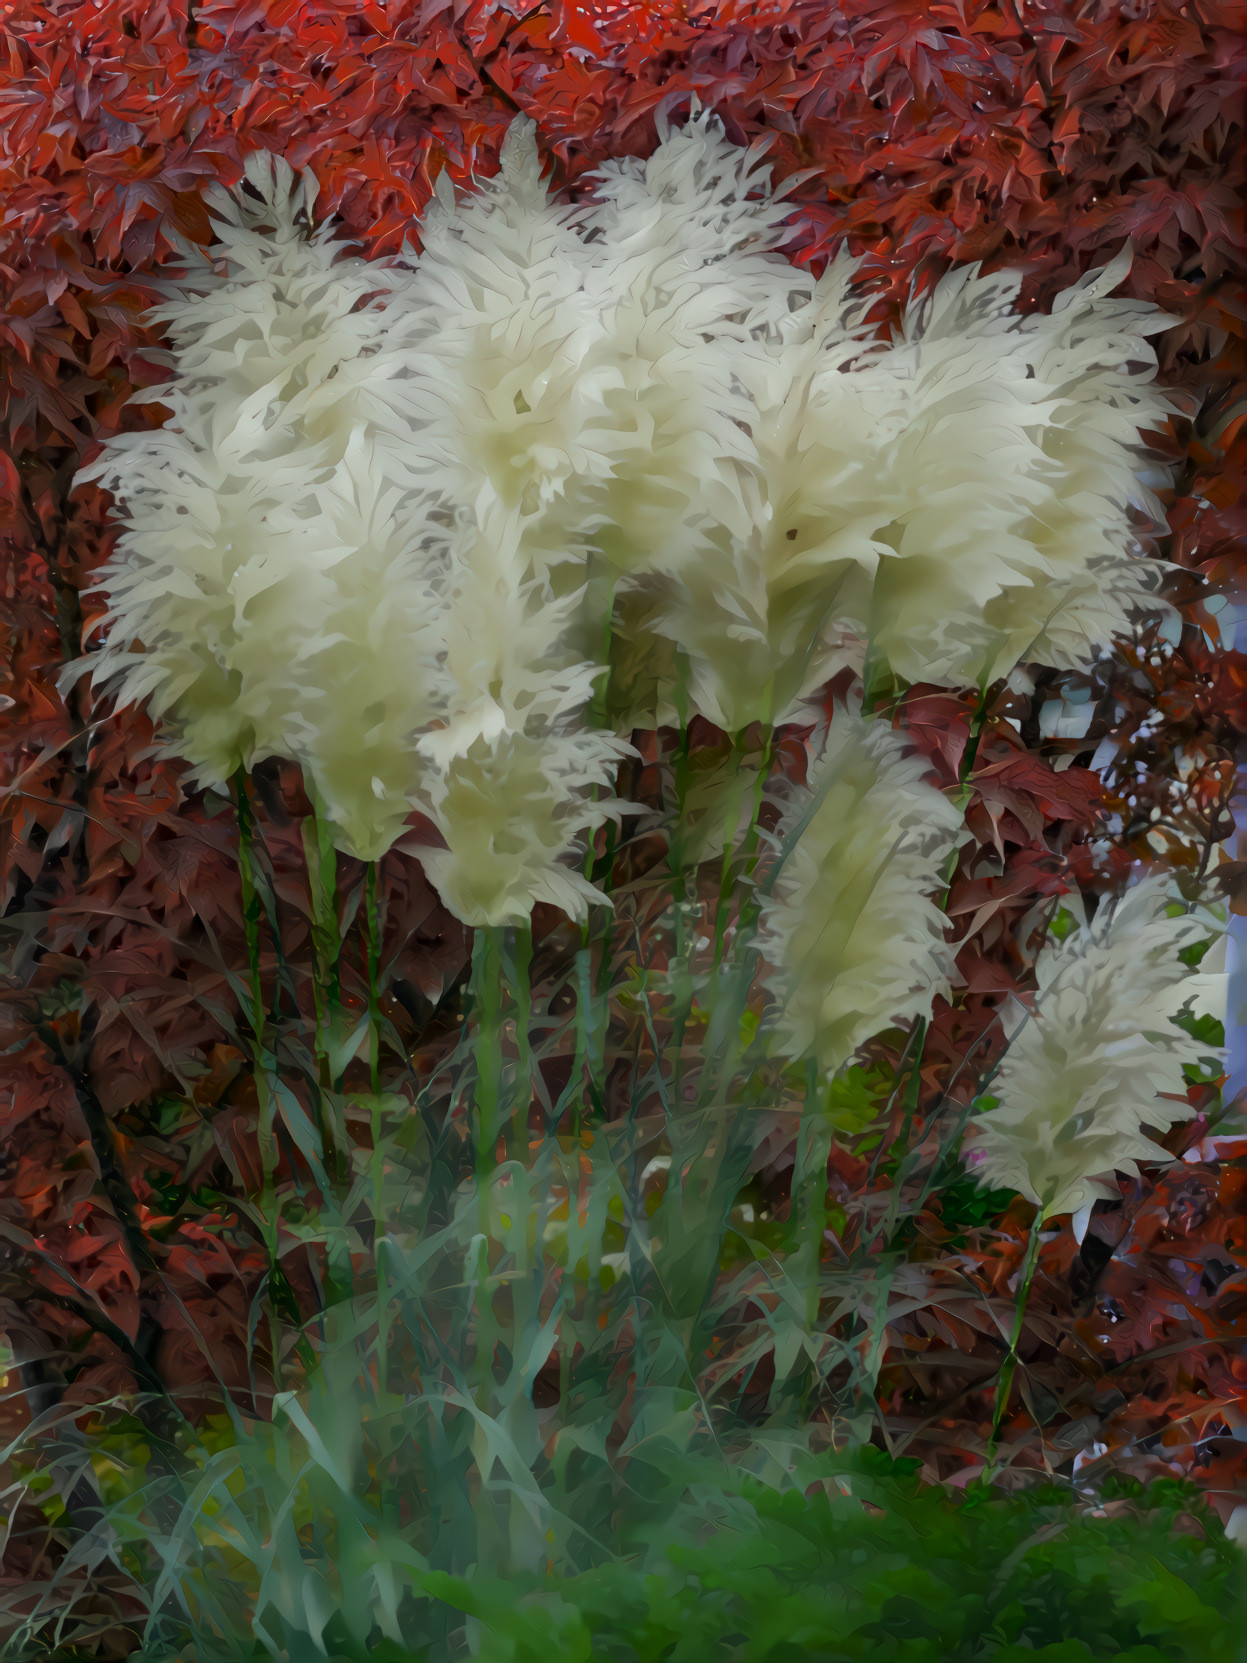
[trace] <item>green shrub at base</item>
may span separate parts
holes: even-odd
[[[689,1504],[637,1562],[612,1564],[511,1598],[475,1587],[486,1632],[480,1639],[479,1663],[782,1663],[1038,1663],[1101,1663],[1238,1663],[1247,1658],[1247,1563],[1192,1488],[1165,1481],[1145,1489],[1119,1480],[1103,1496],[1104,1517],[1093,1517],[1065,1486],[1046,1485],[1007,1496],[972,1487],[962,1494],[919,1485],[904,1469],[879,1457],[846,1474],[852,1496],[779,1494],[743,1477],[739,1491]]]

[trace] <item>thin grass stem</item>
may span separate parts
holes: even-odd
[[[1029,1232],[1016,1296],[1014,1318],[1007,1353],[997,1380],[992,1425],[988,1445],[988,1459],[983,1475],[984,1482],[990,1480],[998,1466],[997,1458],[1000,1434],[1009,1399],[1012,1382],[1019,1361],[1017,1348],[1021,1337],[1027,1306],[1041,1245],[1041,1218],[1037,1215]]]
[[[345,1176],[344,1151],[339,1149],[330,1125],[330,1096],[337,1086],[332,1059],[334,1044],[340,1039],[342,1026],[341,973],[342,939],[338,913],[337,856],[331,826],[320,803],[313,798],[313,812],[303,825],[303,840],[309,887],[313,960],[314,1045],[317,1085],[314,1108],[326,1171],[339,1181]]]
[[[240,766],[230,781],[238,829],[238,859],[244,928],[248,957],[251,1004],[248,1014],[251,1028],[252,1069],[257,1099],[257,1135],[262,1177],[258,1214],[268,1261],[268,1282],[271,1290],[285,1286],[286,1279],[280,1265],[277,1235],[275,1179],[278,1163],[271,1061],[267,1048],[267,1019],[263,988],[260,933],[262,905],[256,881],[255,848],[255,821],[246,769]],[[280,1336],[271,1298],[267,1303],[271,1358],[275,1389],[282,1389]]]

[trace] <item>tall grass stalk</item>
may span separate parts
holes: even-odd
[[[995,1389],[992,1424],[988,1442],[984,1479],[989,1480],[997,1469],[1000,1434],[1007,1409],[1014,1375],[1019,1362],[1018,1345],[1022,1334],[1026,1310],[1037,1265],[1041,1241],[1041,1216],[1037,1215],[1028,1233],[1026,1247],[1019,1273],[1013,1321],[1006,1354],[999,1373]]]
[[[255,824],[246,771],[240,768],[231,782],[238,832],[237,860],[241,886],[242,910],[249,969],[250,1007],[248,1015],[252,1039],[252,1063],[258,1110],[257,1136],[264,1176],[264,1195],[270,1198],[272,1177],[278,1161],[274,1123],[271,1063],[266,1050],[266,1015],[262,979],[260,944],[260,926],[262,907],[256,880],[255,857]]]
[[[326,1169],[332,1180],[341,1183],[346,1176],[345,1127],[333,1125],[333,1095],[339,1083],[336,1059],[343,1042],[341,967],[343,944],[339,910],[336,851],[333,826],[320,803],[314,800],[312,814],[303,822],[303,840],[309,890],[314,1018],[313,1036],[316,1065],[315,1117]]]
[[[238,865],[249,973],[252,1070],[257,1102],[257,1138],[262,1178],[257,1217],[268,1261],[269,1287],[284,1286],[285,1278],[280,1265],[275,1198],[275,1179],[279,1160],[274,1111],[275,1097],[272,1060],[267,1049],[267,1023],[262,977],[260,930],[262,906],[257,882],[254,815],[246,770],[240,767],[230,782],[238,830]],[[275,1390],[282,1389],[281,1337],[274,1302],[270,1300],[267,1313],[271,1362]]]
[[[727,794],[721,834],[724,851],[720,871],[719,891],[714,923],[714,965],[721,963],[727,944],[727,931],[733,894],[740,880],[747,884],[752,880],[759,858],[759,820],[774,753],[774,732],[769,722],[765,727],[760,758],[750,780],[739,763],[745,753],[745,733],[737,735],[732,749],[738,760],[734,778]],[[738,850],[737,843],[740,812],[747,793],[750,801],[750,813]]]
[[[378,863],[370,860],[365,867],[364,913],[365,917],[365,969],[367,990],[369,1071],[371,1092],[375,1098],[381,1092],[381,993],[380,984],[382,941],[381,903],[378,892]]]

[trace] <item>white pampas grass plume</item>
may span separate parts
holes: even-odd
[[[580,591],[554,596],[547,578],[534,575],[525,558],[521,517],[496,506],[480,517],[462,512],[458,528],[450,540],[442,623],[447,706],[445,723],[419,741],[420,751],[443,768],[454,755],[464,753],[479,736],[491,740],[504,731],[535,731],[535,726],[563,721],[587,702],[600,669],[587,662],[574,662],[563,644],[579,612]]]
[[[754,719],[781,720],[838,665],[832,642],[857,635],[906,680],[968,686],[1005,676],[1022,660],[1077,668],[1129,629],[1138,613],[1165,609],[1154,596],[1156,564],[1138,558],[1140,519],[1161,524],[1164,510],[1142,479],[1141,431],[1160,427],[1176,405],[1155,383],[1155,355],[1146,338],[1173,321],[1148,304],[1109,296],[1131,267],[1129,249],[1057,297],[1050,314],[1018,314],[1019,273],[980,275],[976,265],[952,272],[906,311],[900,334],[890,346],[865,327],[869,298],[854,284],[856,265],[842,253],[807,296],[790,289],[786,308],[754,331],[754,351],[740,353],[736,372],[751,394],[754,458],[740,465],[751,522],[741,531],[734,495],[683,565],[653,626],[681,646],[690,660],[692,705],[732,732]]]
[[[422,852],[422,863],[447,907],[466,924],[493,926],[524,922],[537,902],[552,904],[575,918],[583,917],[589,905],[611,903],[568,863],[583,832],[627,806],[608,799],[593,802],[585,794],[587,788],[603,782],[630,747],[611,736],[577,728],[570,723],[561,730],[548,728],[536,734],[505,730],[492,740],[480,736],[431,778],[427,788],[431,812],[449,847]]]
[[[581,834],[624,808],[606,790],[619,762],[633,748],[612,734],[580,726],[579,717],[601,670],[570,655],[564,641],[580,595],[554,596],[541,578],[530,576],[523,561],[521,517],[497,506],[479,523],[467,515],[453,544],[444,620],[446,716],[418,740],[419,751],[434,765],[424,788],[425,805],[449,847],[424,853],[425,869],[450,910],[470,925],[496,925],[525,919],[538,901],[553,904],[575,917],[606,899],[570,867]]]
[[[708,538],[719,526],[745,538],[756,514],[756,452],[750,435],[755,413],[748,383],[765,368],[765,354],[755,338],[773,329],[789,309],[789,298],[808,291],[811,279],[773,251],[783,238],[784,190],[772,191],[758,148],[743,150],[726,140],[720,120],[697,107],[682,130],[660,124],[660,145],[650,158],[607,161],[595,175],[595,195],[581,225],[594,263],[590,279],[623,378],[604,392],[614,434],[611,475],[593,501],[601,519],[593,541],[619,572],[678,571],[699,554],[712,563],[718,555]]]
[[[928,781],[925,759],[907,752],[902,735],[846,711],[832,718],[823,754],[811,765],[807,788],[794,798],[776,837],[797,838],[763,907],[757,947],[772,969],[770,985],[781,1006],[775,1023],[779,1053],[795,1059],[812,1054],[824,1075],[833,1075],[865,1041],[889,1025],[928,1016],[936,994],[948,994],[953,952],[945,940],[945,916],[933,899],[943,884],[947,860],[964,833],[959,808]]]
[[[1135,626],[1149,615],[1168,620],[1177,616],[1160,592],[1166,568],[1161,562],[1117,554],[1094,555],[1064,584],[1051,584],[1048,614],[1036,617],[1037,596],[1032,588],[1009,589],[985,606],[981,629],[965,631],[965,643],[977,638],[981,674],[992,679],[994,666],[1031,662],[1059,669],[1084,669],[1116,639],[1130,636]]]
[[[416,274],[345,259],[328,230],[309,231],[316,182],[261,152],[248,158],[239,192],[211,191],[219,241],[213,261],[186,245],[187,276],[152,318],[170,325],[176,380],[153,391],[174,413],[161,431],[120,436],[82,477],[100,479],[121,501],[127,525],[98,585],[110,592],[104,648],[76,664],[125,703],[145,698],[199,784],[215,784],[271,755],[294,759],[344,851],[374,860],[398,839],[415,807],[431,812],[452,846],[427,861],[447,903],[468,922],[516,920],[542,899],[583,913],[590,890],[569,867],[580,834],[617,808],[603,792],[625,746],[613,736],[578,729],[597,672],[566,645],[582,594],[551,588],[551,567],[578,556],[576,539],[541,523],[569,476],[596,478],[607,466],[585,438],[603,404],[594,379],[620,379],[609,353],[587,362],[604,326],[586,300],[568,210],[548,206],[529,124],[518,123],[506,143],[500,179],[464,210],[444,201]],[[499,430],[496,391],[506,377],[510,406]],[[534,402],[534,421],[523,424],[524,387]]]
[[[1000,1105],[969,1122],[975,1133],[966,1161],[982,1186],[1013,1189],[1039,1207],[1042,1220],[1061,1213],[1086,1214],[1097,1197],[1116,1198],[1113,1173],[1138,1174],[1138,1160],[1169,1162],[1171,1156],[1143,1132],[1145,1126],[1162,1129],[1190,1117],[1182,1068],[1208,1057],[1214,1048],[1173,1024],[1189,1001],[1197,1013],[1224,1007],[1224,975],[1192,972],[1179,958],[1180,951],[1207,936],[1207,926],[1191,915],[1168,916],[1169,890],[1164,876],[1148,877],[1062,942],[1046,941],[1035,965],[1039,985],[1034,1012],[1015,1011],[1010,1044],[991,1090]]]
[[[309,236],[304,223],[316,193],[310,173],[296,183],[286,162],[258,151],[247,158],[244,184],[233,197],[216,186],[210,192],[220,245],[215,263],[185,244],[188,276],[151,316],[170,325],[177,379],[142,395],[169,405],[172,419],[159,431],[117,435],[79,479],[98,479],[122,503],[126,525],[97,585],[110,593],[103,648],[68,667],[66,680],[86,670],[123,705],[144,699],[171,735],[163,750],[189,760],[197,783],[221,785],[235,770],[274,755],[298,760],[340,831],[342,846],[365,859],[377,855],[401,831],[418,771],[409,735],[439,708],[434,634],[436,541],[420,492],[384,466],[388,374],[379,357],[388,334],[384,301],[408,279],[384,268],[338,257],[342,248],[324,227]]]
[[[530,119],[516,118],[502,146],[499,172],[460,202],[443,176],[422,224],[422,249],[409,286],[395,302],[405,333],[395,353],[401,400],[417,438],[410,462],[454,509],[471,511],[480,525],[500,513],[518,518],[523,532],[519,553],[532,573],[585,557],[585,528],[594,522],[595,493],[606,487],[621,439],[606,399],[623,385],[624,372],[598,282],[590,280],[596,257],[577,232],[577,210],[550,200]]]
[[[1147,303],[1109,297],[1130,271],[1129,246],[1112,261],[1057,296],[1050,313],[1018,314],[1019,272],[981,276],[976,265],[947,274],[927,298],[910,303],[898,342],[865,373],[877,390],[882,445],[877,489],[894,508],[888,525],[875,533],[892,550],[879,564],[866,619],[874,646],[904,678],[964,686],[1008,675],[1022,656],[1066,661],[1076,633],[1093,620],[1082,598],[1089,570],[1115,562],[1123,575],[1138,538],[1129,508],[1162,525],[1163,507],[1142,481],[1141,431],[1161,426],[1176,405],[1155,383],[1156,355],[1146,339],[1174,321]],[[1096,620],[1096,631],[1121,627],[1128,607]],[[1082,612],[1068,628],[1055,622],[1067,604]],[[1085,663],[1103,637],[1074,659]]]
[[[881,555],[871,536],[888,501],[876,484],[880,445],[875,414],[863,400],[871,386],[861,366],[882,349],[865,341],[864,315],[871,302],[851,287],[857,263],[842,253],[804,294],[786,285],[784,312],[763,330],[757,342],[762,355],[737,354],[738,368],[750,382],[754,406],[749,425],[754,447],[748,520],[743,529],[724,518],[705,536],[703,557],[687,562],[666,586],[667,604],[655,627],[678,644],[689,657],[691,701],[697,711],[733,733],[755,720],[780,722],[804,693],[824,682],[839,664],[844,621],[860,614]]]

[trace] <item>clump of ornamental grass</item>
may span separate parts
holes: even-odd
[[[464,379],[453,365],[456,330],[436,289],[436,225],[414,297],[410,273],[346,258],[326,227],[309,240],[300,230],[316,194],[310,175],[294,187],[287,164],[253,156],[240,194],[213,192],[222,271],[188,245],[191,271],[152,320],[170,322],[177,377],[157,390],[174,414],[160,431],[119,436],[81,476],[111,486],[126,514],[117,553],[100,574],[110,599],[102,648],[67,669],[67,678],[87,671],[122,704],[142,700],[169,731],[165,748],[188,759],[196,784],[220,786],[270,756],[294,760],[341,849],[374,860],[402,834],[414,810],[428,811],[449,846],[435,871],[449,905],[468,923],[495,924],[526,916],[538,899],[581,913],[591,896],[564,859],[580,832],[612,811],[601,790],[627,746],[611,734],[587,731],[574,720],[593,690],[593,666],[577,662],[564,641],[576,598],[553,596],[532,523],[501,476],[460,477],[442,441],[458,431],[470,456],[481,450],[454,410],[420,402],[422,392]],[[564,260],[518,232],[510,248],[494,223],[495,276],[503,288],[458,322],[470,341],[489,333],[497,308]],[[562,221],[523,166],[536,152],[518,131],[488,203],[501,204],[494,220]],[[484,800],[508,828],[466,850]],[[516,318],[510,356],[531,366],[533,340]],[[448,356],[431,378],[419,374],[426,335]]]
[[[1112,297],[1132,264],[1130,247],[1054,298],[1050,313],[1017,314],[1020,272],[979,273],[975,266],[948,273],[922,301],[911,301],[893,349],[870,369],[884,413],[886,500],[899,508],[880,542],[896,552],[881,559],[869,598],[858,609],[874,647],[904,679],[980,686],[1007,674],[1022,660],[1071,669],[1089,662],[1100,630],[1083,594],[1091,571],[1105,611],[1116,600],[1109,637],[1126,632],[1130,609],[1140,602],[1137,525],[1163,526],[1164,508],[1140,477],[1141,433],[1162,425],[1175,405],[1154,380],[1156,360],[1147,338],[1174,321],[1145,302]],[[1078,608],[1084,633],[1060,619],[1067,604]]]
[[[778,720],[841,665],[871,654],[903,679],[980,686],[1008,673],[1022,660],[1069,668],[1085,664],[1137,614],[1157,609],[1155,567],[1138,559],[1140,526],[1163,524],[1162,505],[1139,478],[1140,432],[1164,423],[1173,402],[1154,382],[1155,356],[1146,338],[1171,321],[1145,303],[1108,298],[1130,269],[1130,250],[1057,297],[1050,314],[1018,315],[1019,274],[960,269],[908,304],[898,337],[890,343],[866,322],[873,297],[853,282],[857,265],[842,251],[818,281],[751,327],[751,349],[738,352],[737,375],[750,388],[753,449],[745,468],[753,515],[744,538],[726,515],[707,531],[704,551],[650,580],[649,626],[688,655],[693,707],[733,733],[753,720]]]
[[[1138,559],[1138,528],[1159,506],[1139,480],[1140,434],[1169,411],[1146,339],[1168,321],[1144,303],[1110,298],[1129,268],[1129,250],[1058,297],[1050,314],[1017,314],[1018,274],[959,270],[910,303],[895,341],[868,322],[872,296],[842,253],[817,282],[781,257],[785,192],[703,112],[678,131],[666,127],[653,157],[605,165],[591,203],[576,211],[552,200],[529,121],[512,125],[496,176],[463,202],[444,186],[426,215],[420,256],[407,247],[398,266],[344,259],[327,228],[305,235],[316,185],[253,156],[239,197],[215,191],[221,269],[188,247],[191,272],[155,317],[172,325],[175,381],[151,392],[174,412],[165,429],[116,437],[84,474],[112,487],[126,526],[100,584],[111,594],[102,649],[78,664],[125,703],[145,699],[201,782],[219,784],[270,755],[297,760],[340,848],[372,860],[397,840],[413,810],[431,815],[448,846],[429,863],[446,903],[467,923],[495,925],[525,917],[539,900],[580,915],[594,898],[574,870],[583,837],[613,812],[608,785],[626,744],[584,715],[609,660],[632,691],[630,720],[699,713],[731,732],[783,720],[840,665],[874,663],[902,678],[984,685],[1025,659],[1079,665],[1153,599],[1155,566]],[[472,826],[486,810],[506,818],[506,837]],[[604,648],[617,603],[630,638]]]
[[[1065,291],[1049,315],[1019,315],[1016,275],[956,271],[909,305],[895,340],[870,321],[872,296],[843,252],[817,281],[782,258],[785,193],[702,112],[650,156],[605,165],[583,207],[555,201],[528,121],[512,125],[496,177],[460,201],[443,180],[413,249],[392,266],[346,259],[326,228],[310,234],[313,181],[252,157],[239,195],[214,194],[220,259],[186,249],[190,272],[162,312],[175,348],[167,428],[112,440],[91,470],[124,509],[101,650],[69,669],[148,707],[199,784],[235,783],[250,966],[247,996],[264,1183],[245,1211],[270,1260],[252,1331],[268,1330],[269,1417],[228,1410],[217,1444],[192,1440],[168,1468],[159,1516],[129,1489],[111,1509],[98,1560],[148,1602],[151,1659],[426,1658],[482,1653],[508,1626],[485,1582],[588,1575],[676,1516],[701,1528],[694,1485],[745,1470],[798,1499],[826,1445],[868,1438],[890,1312],[922,1301],[927,1270],[902,1255],[903,1228],[956,1157],[964,1120],[933,1114],[921,1145],[896,1149],[885,1207],[834,1227],[826,1179],[840,1108],[856,1091],[887,1124],[903,1065],[875,1092],[854,1059],[883,1030],[908,1027],[918,1079],[926,1018],[954,989],[943,907],[968,788],[939,790],[900,732],[854,703],[816,728],[803,788],[772,786],[777,732],[838,669],[980,689],[1025,662],[1080,665],[1156,599],[1138,528],[1158,507],[1137,478],[1143,431],[1166,413],[1146,339],[1167,321],[1149,307],[1113,298],[1130,253]],[[1188,1057],[1171,959],[1192,937],[1145,888],[1038,966],[1039,1013],[1015,1033],[975,1147],[982,1175],[1054,1211],[1085,1207],[1109,1173],[1157,1153],[1140,1129],[1172,1122],[1164,1100]],[[434,823],[420,859],[446,906],[475,932],[461,1024],[417,1060],[387,1018],[377,866],[418,814]],[[260,953],[263,918],[284,975],[277,893],[242,775],[267,756],[297,762],[317,812],[307,831],[317,994],[315,1056],[273,1027]],[[334,847],[370,862],[361,897],[367,1005],[348,1033],[326,1017],[346,961]],[[637,727],[679,724],[656,811],[611,796]],[[795,1144],[789,1204],[781,1219],[742,1199],[759,1166]],[[724,730],[729,763],[695,802],[689,723],[698,715]],[[274,1303],[295,1248],[313,1268],[318,1310],[298,1320]],[[64,1616],[54,1576],[20,1638],[32,1657]],[[666,851],[612,890],[617,847],[645,834]],[[586,1623],[564,1611],[550,1629],[587,1655]],[[347,1067],[366,1039],[370,1090],[346,1090]],[[580,923],[535,940],[537,904]]]

